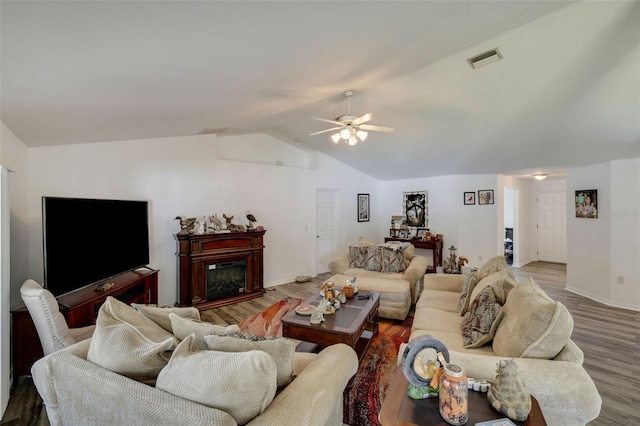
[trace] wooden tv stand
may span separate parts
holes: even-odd
[[[100,307],[109,295],[126,303],[156,304],[158,300],[158,271],[151,269],[141,269],[125,273],[104,281],[114,284],[112,288],[105,292],[95,290],[100,283],[72,292],[59,298],[60,310],[70,328],[76,328],[94,324]],[[14,378],[24,375],[30,374],[30,368],[35,361],[43,356],[43,352],[38,335],[30,315],[26,307],[23,306],[11,311],[12,325],[12,347]]]

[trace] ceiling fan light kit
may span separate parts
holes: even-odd
[[[391,133],[395,130],[389,127],[376,126],[365,124],[375,118],[374,114],[368,113],[359,117],[350,114],[350,100],[354,90],[348,90],[343,93],[348,99],[348,113],[339,117],[335,120],[331,120],[322,118],[313,118],[317,120],[330,123],[339,126],[312,133],[309,135],[316,135],[329,132],[338,131],[331,135],[331,139],[336,145],[342,140],[350,146],[355,146],[358,142],[367,140],[368,134],[367,130]]]

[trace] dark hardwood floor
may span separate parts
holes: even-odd
[[[565,304],[573,316],[575,324],[572,338],[585,353],[584,366],[594,380],[603,400],[601,416],[590,424],[596,426],[629,425],[640,425],[640,399],[636,393],[640,387],[640,312],[609,307],[564,290],[566,282],[566,265],[536,262],[513,270],[519,281],[531,275],[551,297]],[[236,324],[285,297],[306,298],[320,290],[321,282],[330,275],[321,275],[306,283],[288,283],[269,289],[264,297],[204,312],[203,319],[221,324]],[[9,405],[0,424],[6,425],[49,425],[42,403],[29,377],[21,377],[13,390]]]

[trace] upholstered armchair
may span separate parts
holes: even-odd
[[[30,314],[38,334],[43,350],[45,356],[64,348],[91,337],[96,325],[71,329],[68,326],[64,317],[60,311],[58,303],[54,296],[39,284],[33,280],[29,279],[23,283],[20,290],[21,296]]]

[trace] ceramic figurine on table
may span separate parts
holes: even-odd
[[[313,324],[319,324],[325,321],[324,318],[324,314],[327,307],[327,302],[323,299],[321,299],[317,306],[313,311],[310,318],[310,323]]]

